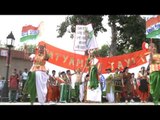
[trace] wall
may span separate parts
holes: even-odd
[[[16,68],[19,73],[19,69],[20,70],[24,71],[24,68],[27,68],[29,70],[31,68],[32,64],[32,62],[28,59],[25,58],[25,54],[21,51],[18,51],[12,50],[11,55],[12,56],[10,62],[11,63],[9,69],[9,75],[10,75],[13,69]],[[0,48],[0,53],[1,53],[0,56],[0,74],[1,76],[6,78],[6,73],[7,65],[6,67],[7,63],[6,56],[1,54],[3,53],[1,52],[2,50],[6,50],[7,49]]]

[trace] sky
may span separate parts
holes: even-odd
[[[1,44],[5,44],[6,42],[6,38],[11,31],[12,31],[15,38],[15,46],[16,48],[24,44],[25,43],[20,42],[22,27],[25,25],[29,25],[38,26],[43,20],[44,24],[44,32],[43,37],[44,41],[56,47],[63,48],[64,50],[73,51],[74,39],[71,39],[69,33],[67,33],[61,38],[57,38],[58,34],[57,27],[59,25],[64,21],[67,16],[68,15],[0,15],[0,42]],[[102,22],[103,26],[107,29],[107,32],[102,32],[104,33],[99,32],[97,37],[96,38],[98,45],[99,48],[101,48],[101,46],[105,44],[110,45],[111,41],[111,29],[108,25],[108,17],[107,15],[102,18],[104,18]],[[38,41],[35,41],[31,40],[33,41],[28,41],[27,44],[34,44]],[[148,18],[154,15],[141,15],[142,17],[146,17]]]
[[[1,44],[5,44],[6,42],[6,38],[11,31],[12,31],[13,34],[15,38],[15,46],[16,48],[24,44],[25,43],[20,42],[22,27],[25,25],[29,25],[38,26],[43,20],[44,24],[44,33],[43,37],[44,41],[54,46],[61,48],[65,49],[63,50],[73,51],[73,47],[74,39],[71,39],[69,33],[67,33],[61,38],[57,38],[58,34],[57,27],[57,25],[59,25],[64,21],[67,16],[65,15],[0,15],[0,40]],[[110,44],[111,38],[111,30],[109,26],[108,28],[108,21],[107,16],[105,16],[103,21],[102,22],[103,26],[107,29],[107,32],[102,32],[104,33],[99,32],[97,37],[96,38],[98,45],[99,49],[102,45],[106,44]],[[26,43],[28,44],[34,44],[37,42],[35,41],[31,40]]]

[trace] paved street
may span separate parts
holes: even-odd
[[[43,105],[60,105],[58,106],[63,105],[152,105],[150,106],[154,105],[152,102],[146,103],[134,102],[136,103],[46,103]],[[25,103],[21,102],[12,103],[4,102],[0,102],[0,106],[3,105],[31,105],[29,102],[23,102]],[[41,104],[37,102],[32,105],[40,105]]]

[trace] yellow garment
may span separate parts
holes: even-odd
[[[43,55],[36,55],[34,61],[33,60],[33,65],[30,71],[35,71],[39,70],[42,71],[46,71],[45,65],[46,61],[44,59],[45,56]]]
[[[159,71],[160,69],[160,54],[153,54],[152,63],[150,65],[150,73],[154,72],[155,71]]]

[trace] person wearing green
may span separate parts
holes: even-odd
[[[89,79],[87,93],[87,101],[90,102],[101,102],[102,97],[101,99],[101,97],[102,93],[99,79],[100,71],[100,63],[98,59],[96,57],[94,53],[94,50],[90,50],[89,53],[89,57],[87,63],[89,69],[88,71],[89,75]]]
[[[69,81],[65,72],[63,71],[62,71],[60,76],[60,80],[61,78],[64,82],[60,84],[60,98],[59,102],[64,103],[70,102],[70,88]]]
[[[82,85],[82,78],[84,71],[86,67],[86,64],[83,69],[82,71],[79,67],[75,72],[76,76],[75,87],[75,98],[76,102],[79,102],[83,100],[80,100],[81,95],[80,92],[80,85]]]
[[[107,88],[106,91],[106,97],[109,103],[113,103],[115,100],[114,91],[114,87],[115,89],[113,78],[113,74],[110,68],[109,68],[107,69],[106,70],[108,75],[106,79],[106,84]]]
[[[46,46],[44,45],[39,45],[38,48],[38,50],[34,56],[30,56],[31,60],[32,58],[33,64],[30,70],[28,77],[29,77],[25,84],[24,88],[23,90],[24,94],[29,94],[30,96],[30,101],[33,106],[33,102],[34,103],[37,95],[38,98],[38,102],[42,105],[46,102],[47,88],[47,81],[49,78],[49,76],[47,74],[47,70],[45,66],[46,61],[48,61],[49,57],[49,55],[47,53]]]
[[[153,42],[150,47],[150,52],[151,50],[150,55],[151,55],[150,60],[150,73],[149,77],[150,77],[149,81],[150,87],[150,92],[152,96],[154,104],[157,105],[158,105],[158,104],[160,97],[160,55],[157,51],[157,48],[155,44]]]

